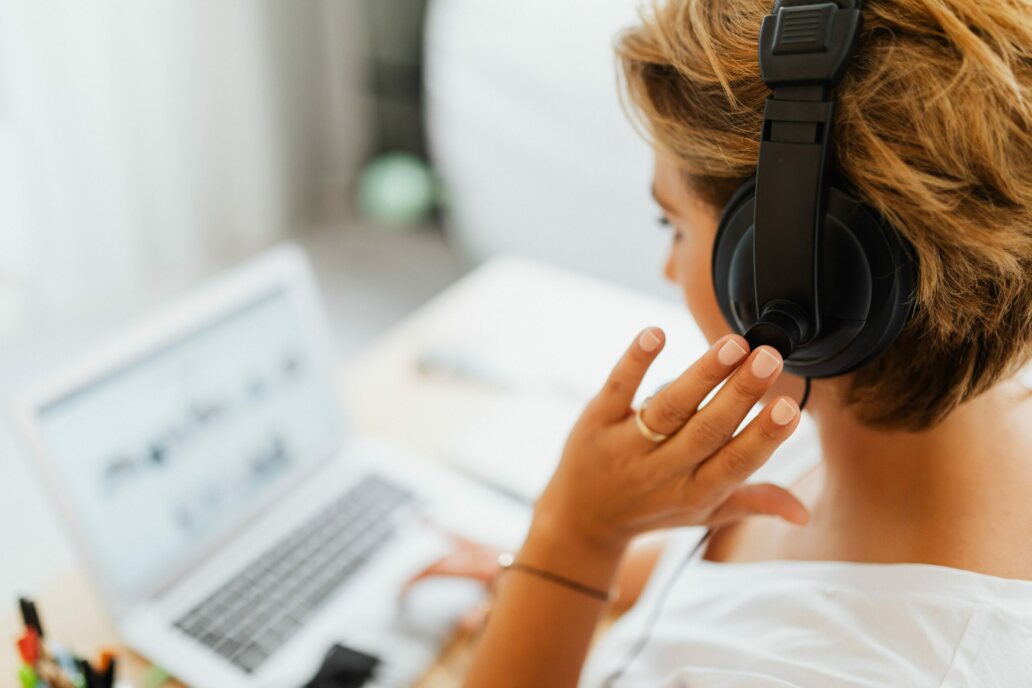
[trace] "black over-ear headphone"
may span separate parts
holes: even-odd
[[[713,251],[712,272],[716,294],[725,319],[755,347],[766,343],[783,355],[787,371],[807,377],[829,377],[847,373],[881,354],[901,331],[909,315],[917,268],[913,252],[900,235],[873,209],[849,194],[835,177],[833,121],[835,106],[835,90],[855,51],[862,24],[860,0],[817,2],[810,0],[776,0],[772,14],[764,18],[760,31],[759,62],[762,79],[774,91],[766,102],[756,175],[737,191],[723,211]]]
[[[909,315],[918,266],[910,246],[878,213],[832,182],[834,90],[855,51],[862,23],[859,0],[776,0],[772,14],[762,20],[758,59],[763,80],[774,92],[766,103],[756,176],[737,190],[723,211],[715,241],[712,263],[714,286],[724,317],[738,333],[744,334],[752,347],[768,344],[783,354],[786,370],[809,378],[838,376],[865,364],[885,350],[900,333]],[[677,566],[658,593],[658,600],[623,664],[605,678],[605,687],[613,686],[645,648],[668,595],[683,570],[701,550],[713,531],[709,531]]]
[[[878,213],[832,182],[834,89],[855,51],[862,23],[859,0],[776,0],[772,14],[764,18],[760,35],[759,56],[761,75],[774,94],[766,102],[757,174],[738,189],[724,209],[715,242],[712,268],[715,290],[724,316],[736,331],[745,335],[751,346],[771,345],[783,355],[786,370],[809,378],[838,376],[865,364],[885,350],[900,333],[909,315],[918,265],[908,244]],[[613,686],[645,648],[668,594],[684,569],[702,549],[712,531],[708,532],[678,565],[658,593],[658,600],[623,664],[605,678],[604,686]]]

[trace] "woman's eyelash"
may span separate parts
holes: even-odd
[[[663,227],[668,227],[672,225],[670,221],[665,215],[660,215],[657,219],[658,224]]]

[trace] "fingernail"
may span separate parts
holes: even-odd
[[[776,371],[780,364],[779,359],[765,349],[761,349],[751,364],[752,373],[759,379],[766,379]]]
[[[734,339],[730,339],[724,343],[718,351],[717,357],[720,363],[724,365],[731,365],[740,361],[747,353]]]
[[[792,422],[795,418],[797,414],[796,406],[781,398],[773,407],[771,413],[771,418],[776,425],[784,426]]]
[[[659,337],[654,333],[652,328],[646,328],[639,337],[639,344],[644,351],[651,352],[655,350],[659,345],[661,341]]]

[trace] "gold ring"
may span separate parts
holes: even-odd
[[[660,433],[653,430],[646,424],[643,418],[643,413],[652,397],[648,397],[635,413],[635,423],[638,430],[643,437],[655,443],[661,443],[668,439],[670,435]]]

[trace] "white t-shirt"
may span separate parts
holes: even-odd
[[[613,685],[618,688],[648,686],[707,688],[790,688],[970,686],[1001,688],[1032,686],[1032,582],[1005,579],[952,568],[931,565],[788,561],[725,564],[696,559],[685,567],[681,566],[703,532],[693,527],[674,534],[639,602],[599,641],[582,673],[581,688],[605,686],[607,678],[626,665],[626,671]],[[803,428],[769,465],[763,479],[788,484],[816,462],[818,456],[812,428]],[[680,569],[642,651],[626,664],[671,577]]]

